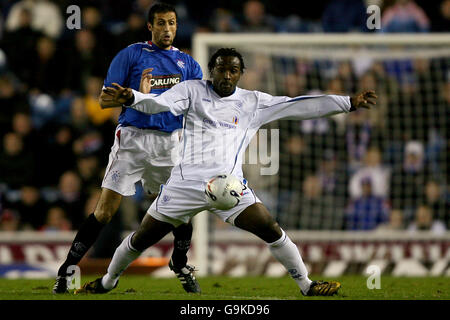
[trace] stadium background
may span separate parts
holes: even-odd
[[[347,116],[308,121],[282,121],[268,128],[280,129],[279,175],[259,177],[254,166],[245,166],[245,172],[250,183],[283,227],[291,232],[317,272],[351,272],[349,265],[336,264],[324,270],[323,259],[348,260],[363,265],[375,257],[382,258],[386,253],[378,246],[370,248],[358,242],[368,238],[380,244],[395,233],[407,243],[399,257],[394,247],[388,246],[391,259],[400,259],[404,256],[427,260],[422,269],[414,263],[417,273],[428,276],[428,268],[438,274],[448,273],[450,220],[448,174],[450,79],[450,59],[449,55],[436,58],[408,59],[393,64],[380,62],[365,67],[344,59],[338,63],[319,63],[315,61],[272,57],[247,59],[248,68],[239,86],[269,92],[275,95],[295,96],[314,93],[352,94],[361,89],[375,89],[381,98],[379,110],[355,112]],[[36,264],[43,263],[49,271],[59,262],[83,219],[93,211],[98,197],[119,110],[101,110],[97,100],[109,63],[118,51],[129,44],[151,39],[146,27],[146,14],[153,1],[4,1],[0,2],[0,250],[0,277],[12,272],[43,271]],[[450,32],[450,1],[410,1],[407,12],[396,9],[397,1],[318,1],[302,6],[281,5],[273,1],[168,1],[178,9],[179,27],[174,45],[192,55],[192,36],[201,33],[264,33],[275,37],[280,34],[381,33],[433,33]],[[110,258],[123,233],[136,228],[150,204],[139,187],[137,194],[124,200],[118,213],[105,230],[88,256],[92,258]],[[260,251],[229,249],[227,254],[244,262],[243,269],[233,269],[233,261],[210,267],[218,273],[241,274],[247,270],[276,274],[281,271],[262,266],[254,270],[254,262]],[[233,229],[210,216],[209,233],[218,243],[227,242],[230,232],[236,241],[247,242]],[[369,4],[379,4],[382,15],[382,30],[367,30],[365,10]],[[68,30],[66,7],[77,4],[82,12],[82,30]],[[151,254],[168,256],[170,242],[164,243]],[[347,230],[352,236],[350,244],[344,241]],[[346,247],[353,258],[345,258]],[[353,271],[361,272],[361,266],[354,266]],[[32,247],[40,242],[45,248]],[[403,270],[410,268],[412,264],[404,264]],[[339,252],[338,258],[328,252]]]

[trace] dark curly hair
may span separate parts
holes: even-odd
[[[208,69],[211,73],[216,64],[216,59],[220,56],[224,57],[225,56],[229,56],[236,57],[239,59],[240,63],[240,69],[241,73],[243,73],[245,68],[244,61],[242,55],[233,48],[220,48],[213,54],[208,63]]]

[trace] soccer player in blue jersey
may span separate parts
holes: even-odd
[[[149,115],[129,108],[122,108],[115,134],[115,141],[109,156],[109,161],[102,184],[102,193],[95,210],[85,221],[77,233],[65,261],[58,270],[58,275],[53,289],[54,293],[68,293],[67,280],[67,267],[78,264],[96,240],[101,230],[111,219],[118,209],[123,196],[132,196],[135,192],[135,183],[141,181],[145,191],[155,199],[161,184],[166,182],[173,167],[179,160],[178,148],[183,121],[183,116],[175,116],[170,112]],[[104,87],[110,87],[113,82],[147,93],[149,89],[142,86],[144,78],[151,79],[151,93],[160,94],[183,80],[202,79],[203,74],[200,66],[193,58],[172,46],[177,28],[177,16],[174,6],[158,3],[150,7],[147,26],[152,35],[152,41],[133,44],[120,51],[112,61],[104,83]],[[169,266],[181,281],[184,289],[188,292],[200,292],[200,288],[193,274],[194,267],[187,265],[187,254],[192,234],[192,224],[188,223],[173,229],[174,237],[174,249]],[[102,93],[99,100],[102,108],[116,107],[121,106],[108,100],[108,96]]]

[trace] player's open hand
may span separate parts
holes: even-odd
[[[112,83],[113,87],[107,87],[103,90],[104,96],[103,101],[115,105],[122,105],[128,102],[132,99],[133,99],[133,94],[131,88],[125,88],[116,83]]]
[[[153,68],[148,68],[144,70],[143,70],[140,83],[139,91],[146,94],[150,93],[151,89],[151,82],[152,76],[151,72],[153,71]]]
[[[370,90],[366,91],[364,91],[355,95],[351,97],[351,105],[356,109],[364,108],[369,109],[376,105],[377,96],[374,91]]]

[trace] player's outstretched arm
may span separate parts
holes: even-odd
[[[117,105],[134,109],[141,112],[149,114],[154,114],[164,112],[170,112],[177,116],[182,114],[188,108],[189,100],[187,90],[183,81],[182,83],[176,85],[160,95],[146,94],[136,91],[130,88],[125,88],[116,83],[112,83],[113,87],[107,87],[102,91],[108,96],[107,101],[112,105]],[[146,79],[150,82],[151,77]]]
[[[104,89],[101,94],[99,100],[100,105],[103,109],[105,108],[122,107],[122,105],[117,102],[108,90]],[[142,73],[139,90],[141,92],[147,94],[151,92],[151,82],[152,76],[151,72],[153,71],[153,68],[147,68],[149,69],[145,69]]]
[[[364,91],[353,96],[331,95],[300,96],[294,98],[283,96],[273,96],[259,92],[258,116],[255,120],[255,125],[260,126],[275,120],[284,119],[288,120],[290,119],[303,120],[329,116],[340,113],[353,111],[362,108],[370,108],[376,104],[377,97],[374,91]]]

